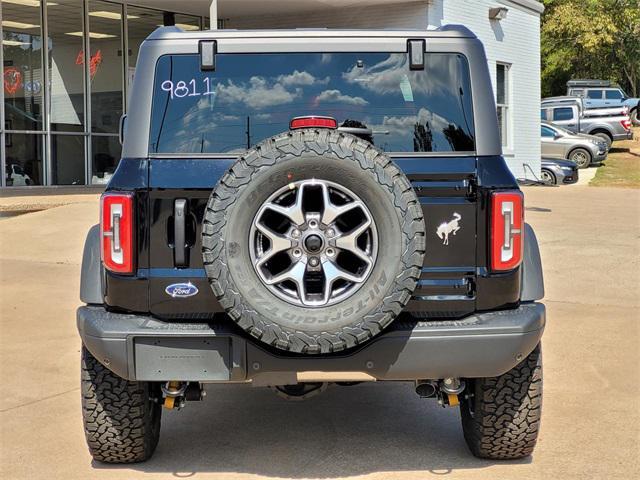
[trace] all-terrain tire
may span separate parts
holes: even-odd
[[[640,108],[640,103],[639,101],[639,106],[630,111],[630,119],[632,123],[632,125],[636,126],[640,126],[640,114],[639,116]]]
[[[498,377],[469,380],[467,393],[473,394],[461,402],[461,414],[464,437],[468,446],[474,455],[481,458],[496,459],[517,459],[531,455],[536,444],[540,425],[542,401],[542,358],[539,344],[521,363],[506,373]]]
[[[340,351],[362,344],[377,335],[399,315],[410,299],[420,275],[425,249],[425,227],[421,206],[408,179],[389,157],[368,142],[352,135],[326,129],[304,129],[284,133],[268,139],[246,152],[224,176],[211,194],[203,220],[203,262],[213,291],[228,314],[240,327],[263,343],[282,350],[306,354],[320,354]],[[368,278],[354,294],[338,303],[324,307],[310,308],[294,305],[277,297],[266,288],[253,268],[249,254],[248,233],[255,214],[269,195],[294,181],[305,179],[318,179],[342,185],[352,190],[368,207],[376,222],[379,238],[377,259]]]
[[[155,450],[159,439],[161,412],[161,405],[152,401],[151,395],[155,386],[147,382],[136,382],[128,381],[116,375],[94,358],[83,345],[81,357],[81,387],[83,420],[86,439],[90,453],[95,460],[107,463],[130,463],[141,462],[149,459]]]

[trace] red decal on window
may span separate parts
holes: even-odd
[[[102,62],[102,54],[100,49],[94,55],[90,57],[89,70],[90,74],[90,78],[93,79],[96,73],[99,66]],[[82,49],[78,54],[76,60],[76,65],[84,65],[84,52]]]
[[[7,67],[4,72],[4,89],[6,94],[10,95],[14,95],[21,88],[23,83],[22,78],[22,74],[17,68],[13,67]]]

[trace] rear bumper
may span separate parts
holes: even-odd
[[[149,381],[254,382],[258,384],[295,383],[302,373],[321,375],[328,380],[343,380],[357,374],[376,380],[398,380],[439,379],[447,377],[488,377],[501,375],[515,366],[535,348],[542,335],[545,323],[545,308],[542,303],[523,303],[518,309],[475,314],[462,320],[448,321],[420,321],[399,319],[384,333],[360,348],[349,352],[322,356],[287,355],[266,349],[246,336],[226,318],[208,323],[178,323],[161,321],[152,317],[108,312],[101,306],[83,306],[77,310],[77,326],[84,345],[102,363],[119,376],[132,380]]]
[[[629,140],[633,139],[633,132],[632,130],[628,130],[623,133],[618,133],[613,135],[613,141],[620,141]]]

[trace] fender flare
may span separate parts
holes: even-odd
[[[85,240],[81,270],[80,287],[80,297],[81,301],[87,304],[103,304],[104,300],[103,291],[103,275],[104,273],[101,261],[100,242],[100,225],[93,225],[90,229]]]
[[[521,269],[522,275],[520,300],[524,302],[541,300],[544,296],[544,283],[542,265],[540,253],[537,238],[533,229],[529,224],[525,223],[524,239],[525,239],[522,268]]]

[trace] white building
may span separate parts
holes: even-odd
[[[544,8],[541,2],[534,0],[426,0],[418,1],[396,0],[217,0],[217,16],[223,28],[251,29],[274,28],[386,28],[390,29],[413,28],[421,29],[436,28],[445,24],[463,24],[473,31],[485,45],[502,125],[505,159],[516,177],[532,178],[539,175],[541,154],[539,117],[540,83],[540,16]],[[187,13],[208,14],[206,1],[182,0],[179,7]],[[151,0],[146,3],[161,8],[176,8],[174,0]]]

